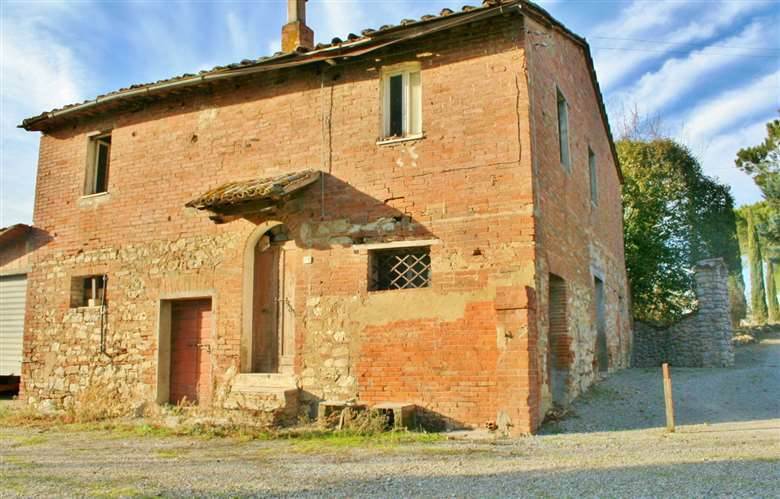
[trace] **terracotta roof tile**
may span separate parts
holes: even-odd
[[[208,191],[197,198],[187,203],[186,206],[203,210],[219,211],[220,209],[245,203],[264,200],[277,201],[311,184],[320,178],[320,172],[316,170],[305,170],[271,177],[232,182],[227,183]]]
[[[446,24],[450,17],[459,17],[466,22],[479,18],[481,13],[500,6],[494,13],[504,12],[512,7],[554,26],[585,49],[594,85],[600,100],[599,104],[604,122],[611,139],[606,111],[596,77],[588,44],[585,39],[572,32],[542,8],[527,0],[484,0],[480,8],[466,5],[457,13],[447,8],[441,9],[439,16],[425,15],[418,21],[407,19],[401,21],[401,26],[385,25],[377,29],[367,28],[361,31],[361,36],[349,36],[346,42],[336,37],[331,44],[318,43],[314,50],[288,53],[278,52],[269,57],[261,57],[257,59],[244,59],[240,63],[215,67],[210,70],[201,71],[196,75],[186,74],[153,83],[137,84],[99,96],[95,99],[65,106],[24,120],[19,126],[28,130],[43,130],[47,127],[77,113],[89,114],[92,109],[110,101],[137,97],[144,98],[154,92],[162,93],[171,85],[197,85],[209,80],[240,75],[252,68],[259,70],[280,69],[313,62],[329,60],[333,57],[359,56],[370,50],[369,46],[384,47],[403,38],[402,33],[423,29],[428,25]],[[617,154],[611,142],[613,156],[617,166]]]

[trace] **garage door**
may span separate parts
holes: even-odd
[[[27,278],[25,274],[9,276],[0,276],[0,376],[19,376],[21,372],[25,306]]]
[[[183,400],[203,405],[207,405],[211,395],[211,364],[210,355],[211,303],[210,299],[200,300],[177,301],[172,304],[171,319],[172,346],[171,359],[171,373],[170,396],[172,403],[177,403]]]

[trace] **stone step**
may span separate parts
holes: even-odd
[[[256,393],[266,391],[281,391],[298,389],[298,384],[297,379],[294,375],[282,374],[267,374],[246,373],[237,375],[233,382],[232,387],[234,391],[249,392]]]
[[[279,374],[245,374],[238,374],[234,379],[229,393],[224,403],[224,408],[265,412],[273,415],[275,421],[290,421],[296,419],[299,402],[299,389],[295,375]]]

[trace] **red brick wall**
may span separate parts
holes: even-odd
[[[459,29],[318,73],[313,67],[254,77],[54,130],[42,136],[34,220],[54,238],[39,252],[31,279],[26,337],[25,389],[32,402],[72,403],[87,384],[101,382],[127,399],[154,399],[159,300],[183,293],[212,296],[216,326],[212,336],[215,390],[238,368],[242,315],[243,247],[259,218],[215,225],[204,214],[183,207],[188,200],[221,183],[311,168],[327,171],[323,197],[317,184],[277,215],[295,237],[299,256],[312,256],[311,265],[298,265],[296,297],[296,368],[306,392],[317,398],[359,397],[371,401],[411,400],[460,423],[480,425],[487,420],[507,419],[516,431],[529,431],[539,422],[528,406],[538,400],[537,359],[527,353],[537,349],[534,319],[534,240],[529,121],[521,116],[527,106],[520,17],[508,17]],[[440,239],[432,248],[433,284],[430,289],[373,293],[367,291],[368,252],[353,248],[355,229],[381,239],[370,223],[396,223],[385,238]],[[422,64],[424,140],[379,147],[379,71],[383,65],[416,60]],[[68,292],[72,275],[108,273],[107,355],[99,354],[100,321],[92,310],[70,309]],[[109,195],[81,199],[89,132],[113,129]]]
[[[594,379],[596,323],[594,276],[599,276],[605,283],[607,311],[607,333],[611,368],[626,367],[630,348],[630,333],[627,308],[628,298],[623,249],[621,186],[613,158],[583,49],[556,30],[528,21],[526,42],[533,128],[532,147],[536,182],[537,254],[538,322],[540,340],[538,358],[542,366],[548,357],[548,275],[552,273],[564,279],[567,293],[567,325],[571,343],[569,393],[570,398],[584,390]],[[558,132],[556,87],[560,88],[569,105],[569,121],[571,172],[567,172],[560,163]],[[598,206],[591,206],[588,158],[588,146],[596,155],[599,192]],[[551,403],[548,379],[549,369],[543,368],[540,373],[545,379],[540,407],[543,412]]]

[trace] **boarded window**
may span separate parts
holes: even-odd
[[[418,65],[406,65],[401,69],[386,72],[383,79],[383,138],[388,139],[422,135],[422,101],[421,74]]]
[[[370,263],[369,290],[374,291],[385,290],[423,288],[431,286],[431,263],[429,246],[388,250],[372,250],[369,255]]]
[[[104,134],[90,139],[89,145],[87,171],[85,186],[85,195],[107,192],[108,188],[108,179],[110,162],[111,144],[111,134]]]
[[[590,181],[590,189],[591,199],[592,205],[596,206],[598,203],[598,181],[597,172],[596,157],[594,152],[589,147],[588,152],[589,175]]]
[[[557,106],[558,128],[559,139],[560,159],[561,165],[569,172],[571,165],[570,160],[569,135],[568,103],[559,88],[557,91]]]
[[[569,379],[569,370],[572,359],[572,354],[570,350],[571,339],[568,333],[567,314],[567,293],[565,280],[555,274],[549,274],[549,283],[548,319],[549,323],[548,354],[548,365],[550,380],[550,388],[553,401],[556,405],[564,405],[567,400],[567,394]]]
[[[71,283],[71,307],[92,307],[104,305],[106,301],[105,291],[107,280],[107,275],[91,275],[89,276],[83,276],[73,277]]]

